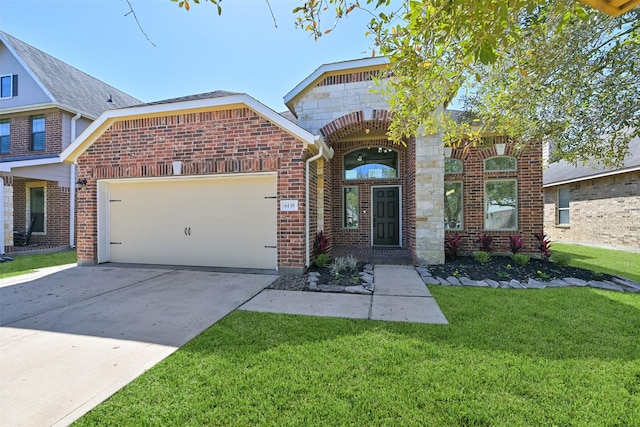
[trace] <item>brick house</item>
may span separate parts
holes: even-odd
[[[563,161],[551,163],[544,173],[544,214],[545,230],[551,239],[580,244],[600,246],[623,250],[640,251],[640,137],[630,140],[629,151],[622,166],[617,168],[608,168],[581,164],[575,166]]]
[[[75,166],[61,163],[59,154],[83,130],[105,110],[136,104],[140,101],[3,32],[0,32],[0,173],[3,183],[0,187],[0,209],[3,213],[4,225],[0,231],[3,253],[13,251],[14,246],[24,242],[14,242],[14,233],[21,240],[29,236],[29,242],[53,246],[74,246],[75,174]]]
[[[387,58],[369,58],[321,66],[283,98],[290,112],[279,115],[248,95],[218,91],[105,112],[60,155],[65,162],[77,165],[78,177],[88,183],[78,194],[78,259],[82,265],[109,261],[276,269],[282,272],[301,272],[310,262],[314,236],[322,229],[335,247],[368,248],[402,248],[412,262],[443,263],[445,233],[461,232],[466,250],[481,231],[493,234],[498,245],[506,245],[509,234],[528,236],[542,228],[542,178],[540,146],[517,153],[512,146],[497,148],[492,140],[482,147],[456,151],[446,158],[441,136],[416,136],[402,145],[394,145],[385,137],[389,122],[388,100],[371,90],[373,81],[388,65]]]

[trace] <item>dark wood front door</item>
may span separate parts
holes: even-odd
[[[400,228],[399,207],[399,187],[373,187],[373,245],[400,246],[399,232]]]

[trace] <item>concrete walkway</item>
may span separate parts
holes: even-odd
[[[239,308],[241,310],[276,313],[378,320],[436,324],[448,324],[447,320],[414,267],[405,265],[376,265],[374,272],[375,289],[373,295],[308,292],[296,292],[266,289]]]

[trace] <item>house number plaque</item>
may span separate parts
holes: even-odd
[[[283,211],[298,211],[298,200],[281,200],[280,203],[280,210]]]

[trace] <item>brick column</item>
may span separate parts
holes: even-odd
[[[424,136],[420,129],[416,141],[416,251],[416,257],[419,263],[441,264],[445,261],[444,246],[444,155],[442,134]]]

